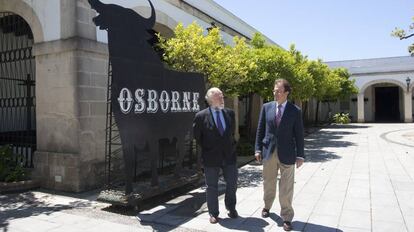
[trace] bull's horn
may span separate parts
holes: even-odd
[[[147,1],[149,2],[151,9],[151,14],[150,18],[147,19],[145,25],[147,29],[152,29],[155,24],[155,18],[156,20],[155,14],[155,10],[153,5],[151,1],[149,0]]]
[[[103,7],[105,4],[98,0],[88,0],[88,1],[91,6],[93,10],[94,8],[97,12],[101,12],[100,11]]]

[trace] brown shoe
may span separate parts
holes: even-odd
[[[291,222],[287,221],[284,221],[283,225],[283,229],[286,231],[291,231],[292,229],[292,227]]]
[[[270,216],[270,214],[269,209],[267,209],[263,208],[262,211],[261,215],[262,215],[263,218],[266,218]]]
[[[218,221],[218,217],[211,216],[209,220],[210,223],[212,224],[216,224]]]

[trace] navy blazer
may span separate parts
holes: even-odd
[[[235,124],[235,115],[233,110],[226,108],[222,110],[225,121],[226,127],[224,134],[220,135],[214,120],[210,107],[198,112],[195,116],[193,123],[193,129],[194,137],[202,150],[201,153],[203,165],[207,167],[220,167],[224,163],[228,165],[236,163],[236,142],[234,138]]]
[[[263,160],[269,159],[276,148],[279,159],[281,163],[290,165],[295,164],[297,156],[304,158],[304,133],[302,116],[300,108],[288,101],[278,128],[276,124],[276,102],[272,101],[263,105],[260,114],[256,136],[255,151],[261,151]]]

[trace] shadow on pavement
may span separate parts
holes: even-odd
[[[243,172],[239,172],[238,181],[238,188],[253,187],[257,187],[261,185],[262,179],[262,171],[252,166],[251,165],[258,165],[254,161],[250,163],[250,165],[246,166],[243,168]]]
[[[350,141],[340,140],[347,135],[356,134],[356,132],[349,131],[335,130],[321,130],[305,138],[305,146],[306,162],[325,162],[336,159],[340,159],[341,157],[335,154],[335,152],[325,150],[324,148],[328,148],[330,147],[337,148],[353,146],[356,146],[356,144]],[[339,125],[336,127],[330,127],[333,128],[344,128],[338,126],[350,126],[348,125]]]
[[[337,128],[354,129],[360,129],[369,128],[372,126],[366,125],[350,124],[330,124],[332,125],[328,125],[324,128]]]
[[[205,188],[203,186],[199,191],[195,191],[187,193],[167,203],[160,205],[153,210],[147,211],[137,212],[137,218],[141,223],[142,225],[151,226],[153,230],[169,231],[179,227],[181,225],[204,213],[207,215],[204,219],[208,222],[208,210],[206,204]],[[262,180],[262,176],[261,171],[251,166],[247,166],[243,168],[243,172],[239,172],[238,184],[238,188],[255,187],[259,186]],[[235,229],[237,225],[233,219],[223,218],[219,222],[223,227]],[[223,199],[225,191],[225,184],[223,179],[221,176],[219,183],[219,199]],[[264,221],[260,223],[267,223],[263,220],[259,218],[254,220]],[[220,210],[223,214],[226,210],[221,208]],[[241,217],[234,220],[245,220]]]
[[[308,223],[300,221],[293,221],[292,223],[293,231],[300,231],[319,232],[343,232],[343,231],[337,228],[320,225],[311,223]]]
[[[27,192],[25,193],[0,195],[0,228],[3,228],[4,232],[8,232],[8,227],[10,223],[10,220],[21,218],[26,218],[32,216],[45,215],[49,215],[55,212],[76,208],[83,207],[89,207],[91,203],[84,201],[73,201],[66,204],[55,204],[49,203],[42,197],[38,197],[32,192]]]

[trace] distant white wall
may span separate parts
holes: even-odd
[[[44,41],[50,41],[60,39],[61,26],[60,25],[60,1],[56,0],[22,0],[27,4],[32,7],[40,22],[43,29]]]
[[[257,30],[247,24],[211,0],[204,0],[202,1],[199,0],[195,1],[184,1],[201,10],[210,16],[229,26],[248,37],[251,37]],[[185,27],[192,23],[196,22],[205,29],[205,33],[207,33],[206,28],[211,27],[210,22],[206,22],[183,10],[169,3],[165,0],[151,0],[156,10],[165,14],[177,23],[181,22]],[[148,0],[100,0],[104,3],[116,4],[124,7],[133,9],[144,16],[149,16],[150,11]],[[97,40],[101,42],[107,43],[107,32],[97,29]],[[228,44],[233,44],[233,36],[225,32],[221,32],[223,40]],[[168,25],[170,29],[174,30],[176,24],[172,25],[174,26]],[[275,44],[270,39],[266,38],[269,42]],[[156,22],[160,22],[157,18]]]
[[[335,68],[342,67],[347,68],[351,75],[351,79],[354,79],[356,85],[360,90],[367,87],[375,82],[391,82],[396,84],[403,88],[406,86],[406,78],[409,77],[414,81],[414,57],[406,56],[402,57],[398,57],[380,58],[371,59],[355,60],[343,61],[325,62],[331,68]]]

